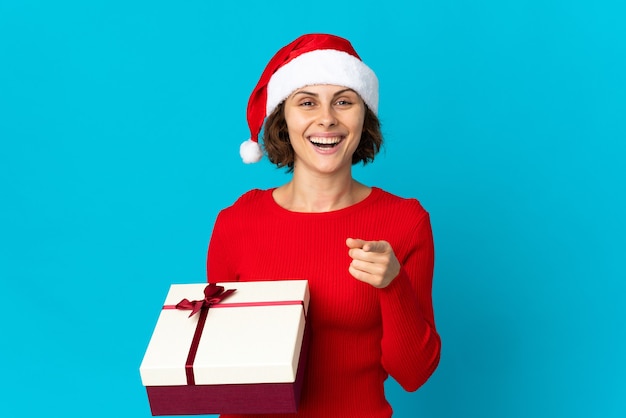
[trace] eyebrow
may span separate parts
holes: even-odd
[[[302,90],[295,93],[294,92],[294,96],[297,95],[301,94],[305,95],[309,95],[317,97],[320,96],[316,93],[303,90]],[[356,91],[350,88],[347,88],[334,93],[333,97],[335,97],[342,94],[346,92],[351,92],[356,93]]]

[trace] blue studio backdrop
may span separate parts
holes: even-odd
[[[431,1],[365,3],[358,1],[305,3],[234,1],[0,1],[0,238],[1,343],[0,417],[150,417],[149,405],[137,371],[170,282],[204,282],[206,251],[216,214],[248,189],[270,187],[286,182],[289,176],[266,161],[252,166],[241,164],[237,147],[249,134],[245,118],[246,101],[266,62],[278,48],[305,32],[331,32],[350,39],[365,62],[376,71],[381,83],[380,114],[387,145],[373,164],[354,168],[357,179],[403,196],[417,197],[431,213],[436,245],[436,267],[433,293],[437,325],[444,342],[440,367],[417,393],[406,393],[391,379],[386,388],[397,417],[488,418],[626,416],[625,236],[626,10],[621,1]]]

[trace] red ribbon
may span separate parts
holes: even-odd
[[[204,299],[191,301],[185,298],[175,306],[176,309],[181,310],[191,310],[189,317],[194,315],[203,309],[209,310],[208,309],[215,304],[219,303],[237,290],[235,289],[231,289],[224,291],[224,286],[218,286],[215,284],[211,283],[204,288]]]
[[[195,379],[193,371],[193,365],[206,319],[210,307],[219,303],[233,293],[237,289],[231,289],[224,291],[224,286],[218,286],[215,284],[211,283],[204,288],[204,299],[191,301],[184,299],[175,306],[175,309],[184,310],[191,310],[190,317],[199,312],[200,314],[185,365],[186,376],[188,385],[195,385]]]

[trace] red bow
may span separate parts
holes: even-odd
[[[230,289],[225,291],[223,286],[218,286],[215,284],[211,283],[205,287],[204,292],[205,297],[201,300],[190,301],[186,298],[184,299],[176,305],[176,309],[183,310],[191,310],[189,317],[194,315],[203,309],[209,309],[212,305],[217,304],[232,294],[237,289]]]

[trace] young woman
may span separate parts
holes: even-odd
[[[348,40],[331,35],[312,34],[302,36],[283,48],[271,59],[248,103],[248,117],[252,138],[241,146],[241,154],[246,162],[258,161],[263,155],[257,139],[264,122],[263,145],[269,161],[293,174],[286,184],[267,190],[250,190],[218,215],[209,246],[207,268],[209,281],[242,281],[296,279],[308,279],[311,297],[308,316],[311,338],[305,383],[297,417],[391,417],[392,409],[384,395],[384,383],[389,374],[408,391],[415,391],[428,379],[438,365],[440,350],[440,339],[435,328],[431,294],[434,258],[433,242],[429,216],[417,200],[397,197],[379,188],[366,186],[352,178],[352,165],[372,161],[383,143],[378,120],[378,81],[372,70],[363,63]]]

